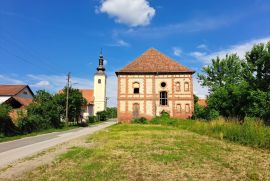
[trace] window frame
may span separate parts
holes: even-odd
[[[176,92],[180,92],[181,90],[181,86],[180,82],[176,82],[175,87]]]
[[[184,85],[184,90],[185,92],[189,92],[190,91],[190,87],[189,82],[185,82]]]
[[[160,97],[159,95],[160,101],[160,106],[168,106],[168,92],[166,91],[160,91]]]

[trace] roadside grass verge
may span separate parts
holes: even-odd
[[[87,141],[89,144],[73,147],[67,152],[63,154],[52,164],[43,166],[24,175],[20,180],[105,180],[203,180],[270,180],[270,152],[266,150],[252,148],[239,145],[205,136],[171,126],[164,125],[136,124],[118,124],[90,136]]]
[[[2,142],[11,141],[27,137],[35,136],[37,135],[49,133],[56,132],[65,131],[76,128],[79,128],[79,126],[72,125],[70,126],[59,128],[52,128],[44,130],[42,130],[34,132],[27,134],[18,135],[14,136],[6,136],[0,135],[0,143]]]
[[[264,125],[262,121],[255,120],[248,118],[242,123],[237,122],[232,120],[233,121],[225,121],[224,119],[220,119],[212,121],[186,120],[182,120],[174,119],[166,117],[158,117],[153,119],[148,123],[153,124],[159,124],[163,125],[172,126],[183,129],[198,133],[198,134],[205,135],[220,139],[223,139],[249,146],[259,148],[270,149],[270,127]]]

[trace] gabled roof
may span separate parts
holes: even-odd
[[[31,93],[33,95],[34,95],[32,91],[28,85],[0,85],[0,96],[14,96],[21,92],[23,89],[27,87]]]
[[[94,91],[91,89],[80,89],[80,91],[85,99],[87,100],[87,104],[94,104]]]
[[[153,48],[150,48],[139,57],[129,64],[123,68],[117,71],[116,72],[117,75],[123,73],[174,73],[189,73],[194,74],[192,73],[196,72],[182,65],[176,61],[168,57],[157,50]]]

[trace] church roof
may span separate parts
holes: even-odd
[[[91,89],[80,89],[80,93],[81,92],[83,97],[87,100],[87,104],[94,104],[94,91]]]
[[[189,73],[194,74],[192,73],[196,72],[182,65],[176,61],[168,57],[154,48],[150,48],[140,56],[132,62],[123,68],[117,71],[116,72],[117,75],[123,73],[131,73],[129,74],[136,73]]]

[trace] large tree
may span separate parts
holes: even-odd
[[[69,121],[74,121],[75,119],[77,123],[78,123],[82,110],[82,106],[86,105],[86,101],[81,92],[77,89],[69,88],[69,98],[68,115]],[[60,93],[55,95],[54,98],[54,102],[60,106],[60,110],[62,118],[66,117],[65,116],[66,99],[67,91],[67,87],[65,87],[63,91],[63,92]]]
[[[256,45],[252,48],[252,50],[246,53],[246,60],[247,62],[245,76],[246,79],[249,83],[252,89],[256,90],[257,89],[261,90],[262,91],[269,91],[270,89],[270,40],[267,44],[263,44],[263,43]]]
[[[242,73],[243,71],[243,61],[239,59],[239,58],[236,54],[232,54],[230,55],[226,55],[226,57],[222,59],[218,57],[214,59],[212,59],[212,64],[204,67],[202,69],[202,74],[198,74],[198,77],[200,81],[202,86],[208,86],[211,92],[216,90],[219,88],[229,84],[240,84],[243,79]]]

